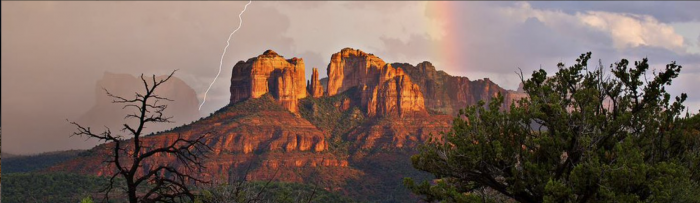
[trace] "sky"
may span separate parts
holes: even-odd
[[[648,57],[653,68],[658,70],[674,60],[684,68],[669,90],[674,96],[684,92],[690,94],[686,104],[692,113],[700,110],[700,92],[694,90],[700,83],[700,11],[700,2],[629,2],[553,2],[547,1],[525,2],[415,2],[341,2],[337,1],[281,2],[251,2],[243,16],[242,28],[231,38],[231,44],[224,58],[222,72],[209,92],[200,114],[206,115],[228,104],[231,68],[237,61],[251,58],[271,49],[288,58],[301,57],[305,62],[309,79],[312,67],[317,67],[322,78],[326,76],[326,68],[332,54],[346,47],[357,48],[376,55],[388,62],[404,62],[415,64],[430,60],[439,70],[473,79],[488,78],[507,89],[516,89],[520,81],[516,71],[522,70],[527,75],[540,67],[553,74],[559,61],[571,66],[578,55],[591,51],[595,61],[600,60],[606,67],[623,58],[633,61]],[[20,143],[45,142],[47,136],[62,136],[80,143],[81,138],[70,138],[66,135],[47,135],[54,126],[65,125],[65,119],[74,119],[85,113],[94,103],[96,81],[106,72],[138,74],[166,74],[177,68],[177,75],[197,92],[199,101],[203,101],[204,93],[218,72],[220,57],[228,36],[239,24],[238,14],[247,2],[242,1],[204,2],[195,1],[151,2],[129,1],[106,2],[100,1],[2,1],[2,96],[3,151],[13,153],[31,153],[76,148],[70,145],[45,147],[29,146]]]

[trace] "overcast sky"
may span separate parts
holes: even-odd
[[[579,54],[591,51],[595,60],[601,60],[606,66],[623,58],[635,61],[647,56],[655,69],[660,69],[673,60],[684,67],[681,74],[670,90],[674,95],[684,92],[690,94],[687,104],[694,113],[700,108],[700,92],[694,90],[700,81],[700,2],[429,2],[252,2],[243,16],[242,27],[232,38],[220,76],[209,93],[201,114],[207,115],[228,103],[231,68],[237,61],[256,56],[270,48],[288,58],[300,57],[305,60],[307,75],[311,74],[311,67],[318,67],[322,78],[326,76],[326,67],[332,54],[345,47],[358,48],[377,55],[388,62],[406,62],[414,64],[429,60],[438,68],[452,74],[477,79],[487,77],[507,89],[516,89],[520,79],[515,73],[520,67],[527,74],[541,67],[553,74],[559,61],[570,65]],[[181,78],[198,93],[200,102],[206,89],[217,74],[221,54],[229,34],[239,24],[238,15],[247,2],[123,1],[113,2],[89,1],[68,2],[64,1],[2,1],[2,121],[4,140],[3,151],[21,153],[48,151],[12,143],[41,142],[44,136],[39,129],[66,124],[64,119],[75,119],[93,106],[95,84],[105,71],[133,74],[163,74],[179,68],[176,76]],[[49,150],[68,149],[72,146],[57,146]]]

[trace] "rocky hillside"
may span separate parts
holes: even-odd
[[[338,191],[364,201],[406,202],[415,200],[401,184],[402,177],[426,175],[411,168],[409,157],[415,152],[416,146],[449,129],[453,112],[480,99],[487,99],[499,92],[516,95],[513,91],[507,91],[488,80],[470,81],[466,78],[450,76],[426,63],[422,63],[415,67],[408,64],[386,63],[380,58],[357,49],[346,48],[332,55],[327,69],[329,78],[319,79],[318,71],[314,68],[311,80],[305,81],[303,59],[297,58],[286,59],[270,49],[260,55],[238,63],[233,67],[230,90],[231,94],[230,104],[207,117],[169,131],[148,136],[143,139],[144,145],[165,146],[179,136],[190,138],[211,132],[205,143],[213,149],[208,156],[204,175],[213,179],[232,180],[244,176],[249,180],[275,180],[320,185],[330,191]],[[110,166],[100,164],[103,156],[107,155],[112,144],[108,143],[96,147],[77,158],[54,167],[50,170],[79,172],[85,174],[107,175],[115,169]],[[144,165],[147,169],[161,163],[173,162],[173,157],[161,156]]]
[[[525,97],[526,93],[509,90],[505,90],[487,78],[476,80],[470,80],[466,77],[456,76],[452,76],[442,71],[438,71],[431,63],[426,61],[418,64],[415,66],[405,63],[393,63],[392,65],[405,71],[414,81],[419,86],[426,98],[425,105],[430,109],[447,114],[456,115],[459,110],[469,105],[474,105],[480,100],[489,101],[500,92],[505,97],[504,107],[510,106],[513,101]]]
[[[250,169],[246,178],[250,180],[266,180],[274,177],[276,180],[292,182],[303,182],[318,168],[323,168],[329,172],[337,170],[335,177],[329,176],[323,176],[319,178],[338,179],[346,179],[350,176],[356,176],[360,172],[348,166],[348,160],[327,152],[327,144],[324,133],[305,119],[301,119],[277,103],[268,93],[259,98],[242,101],[223,108],[210,116],[188,125],[176,128],[168,132],[148,136],[143,139],[144,145],[164,146],[173,141],[179,135],[185,138],[193,138],[211,132],[206,142],[212,149],[206,166],[207,170],[204,175],[217,180],[231,180],[238,179],[246,170]],[[53,168],[53,170],[61,170],[74,171],[82,173],[104,175],[113,172],[113,167],[101,165],[101,157],[109,153],[108,149],[113,145],[108,143],[99,146],[85,153],[83,159],[77,159]],[[174,157],[163,156],[155,158],[148,166],[155,167],[156,163],[172,162]]]

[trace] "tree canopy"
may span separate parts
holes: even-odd
[[[500,108],[504,99],[499,95],[487,104],[483,102],[460,111],[459,116],[454,119],[452,129],[433,141],[422,146],[419,153],[411,158],[414,168],[434,174],[437,178],[431,182],[416,183],[409,178],[405,180],[406,186],[427,201],[466,202],[500,201],[498,197],[523,202],[700,202],[699,172],[700,156],[700,116],[688,114],[683,104],[688,95],[682,94],[672,99],[666,89],[679,74],[682,67],[673,62],[658,72],[650,70],[647,57],[631,65],[625,58],[611,65],[608,71],[601,65],[589,68],[590,52],[581,55],[573,66],[566,67],[561,62],[557,73],[550,77],[544,70],[533,71],[531,79],[524,81],[524,91],[529,95],[505,109]]]

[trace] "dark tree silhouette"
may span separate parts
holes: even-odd
[[[90,128],[71,122],[79,130],[72,135],[92,138],[96,138],[107,143],[115,143],[107,146],[113,147],[113,152],[105,162],[114,166],[115,170],[111,176],[109,184],[104,190],[104,200],[108,200],[109,194],[116,185],[116,179],[123,177],[129,202],[181,202],[185,200],[193,201],[195,197],[193,191],[189,189],[189,185],[208,182],[197,175],[203,167],[202,160],[206,158],[205,152],[212,150],[202,141],[208,133],[202,135],[195,139],[184,139],[178,133],[178,138],[167,146],[144,146],[142,139],[145,127],[150,123],[171,123],[171,117],[164,116],[163,112],[168,106],[159,102],[172,100],[159,96],[155,93],[156,89],[169,80],[175,72],[174,71],[164,79],[158,79],[153,75],[150,84],[142,73],[140,77],[143,83],[145,93],[136,92],[133,100],[112,94],[105,89],[106,94],[114,99],[113,103],[123,104],[125,108],[131,108],[137,110],[137,112],[126,115],[125,119],[135,119],[139,121],[137,125],[124,124],[122,131],[134,137],[127,137],[113,134],[107,126],[105,131],[100,133],[94,133]],[[163,163],[148,162],[149,167],[144,166],[149,159],[157,156],[176,156],[175,162]]]
[[[420,153],[411,158],[414,168],[434,174],[436,181],[418,183],[406,178],[406,185],[429,202],[437,201],[452,202],[498,202],[503,201],[484,193],[486,189],[519,202],[698,202],[700,198],[700,140],[697,115],[691,118],[688,112],[683,117],[684,105],[687,95],[683,93],[674,100],[666,90],[680,73],[681,66],[672,61],[663,69],[646,74],[650,68],[647,57],[632,64],[625,58],[610,66],[609,73],[600,62],[598,67],[589,69],[588,62],[592,54],[588,52],[579,56],[574,65],[567,68],[560,62],[558,72],[549,77],[544,70],[534,71],[531,78],[524,82],[523,89],[529,95],[505,111],[501,108],[504,98],[500,95],[487,104],[482,102],[462,110],[452,123],[452,129],[436,140],[421,147]]]

